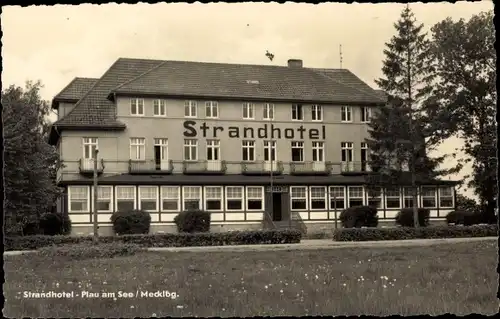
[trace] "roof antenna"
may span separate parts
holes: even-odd
[[[342,44],[339,45],[339,49],[340,65],[340,69],[342,69]]]

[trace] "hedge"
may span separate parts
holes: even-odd
[[[142,247],[179,247],[202,246],[241,245],[264,244],[276,244],[299,243],[302,236],[299,230],[285,230],[240,231],[221,233],[195,233],[141,234],[114,236],[107,236],[99,237],[99,243],[119,243],[136,244]],[[43,247],[54,246],[58,246],[70,244],[82,244],[92,242],[93,236],[54,236],[35,235],[35,236],[5,237],[5,251],[22,250],[35,250]]]
[[[211,215],[209,212],[198,210],[192,210],[188,211],[184,211],[178,214],[174,219],[177,229],[179,233],[196,233],[209,232],[210,229]]]
[[[498,236],[498,225],[475,225],[473,226],[437,226],[417,228],[411,227],[379,228],[353,228],[339,229],[334,232],[334,241],[371,241],[394,240],[423,239],[456,238],[479,237],[483,237]]]
[[[413,208],[404,208],[398,212],[395,218],[395,224],[405,227],[414,227],[414,213]],[[419,226],[424,227],[429,226],[430,210],[426,208],[418,208],[417,210],[418,214]]]
[[[150,230],[151,218],[150,213],[145,211],[139,210],[131,210],[118,212],[113,213],[110,219],[113,224],[113,228],[114,232],[118,235],[143,234],[148,234]]]
[[[377,208],[369,206],[354,206],[346,209],[342,211],[339,218],[343,227],[346,228],[355,228],[366,227],[377,227],[378,223]]]

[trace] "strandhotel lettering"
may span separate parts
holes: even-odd
[[[321,125],[321,129],[313,128],[306,129],[302,125],[297,128],[284,128],[276,127],[272,124],[265,124],[258,128],[231,126],[227,128],[227,134],[229,138],[254,138],[265,139],[269,138],[274,139],[297,139],[326,140],[326,129],[325,125]],[[198,137],[199,130],[200,132],[201,130],[203,138],[219,138],[223,134],[225,134],[225,128],[221,126],[211,126],[204,122],[199,127],[195,121],[190,120],[188,121],[184,121],[183,126],[185,130],[183,134],[186,137],[191,138]]]

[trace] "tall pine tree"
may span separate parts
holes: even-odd
[[[41,82],[34,83],[28,82],[25,88],[11,86],[2,91],[1,96],[4,130],[4,154],[5,168],[4,172],[5,200],[4,210],[5,216],[5,234],[10,235],[20,235],[30,233],[36,233],[39,218],[42,214],[51,210],[60,191],[55,182],[55,177],[59,162],[58,154],[55,148],[47,143],[47,117],[49,110],[48,102],[42,100],[40,94]]]
[[[430,52],[431,46],[422,30],[423,24],[418,25],[411,9],[407,6],[402,12],[399,20],[394,24],[396,32],[384,50],[385,58],[382,71],[384,76],[376,81],[379,88],[385,92],[388,100],[386,106],[380,108],[375,113],[370,125],[370,138],[366,140],[370,148],[370,164],[375,174],[370,177],[372,185],[378,185],[390,187],[401,181],[403,175],[411,175],[412,185],[418,186],[420,180],[437,177],[458,170],[458,167],[451,170],[440,169],[440,165],[445,160],[446,156],[431,158],[428,153],[439,145],[444,138],[448,137],[446,113],[438,112],[437,100],[433,98],[434,68]],[[418,228],[417,207],[417,186],[412,191],[414,214],[414,223]]]

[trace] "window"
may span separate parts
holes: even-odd
[[[430,186],[422,186],[421,189],[421,206],[424,208],[436,208],[437,206],[436,193],[436,187]]]
[[[371,108],[369,107],[361,107],[361,122],[366,123],[371,121]]]
[[[312,142],[312,157],[314,162],[323,162],[324,160],[324,142]]]
[[[440,187],[439,190],[439,204],[441,208],[452,208],[454,200],[453,195],[453,189],[450,187]]]
[[[223,209],[222,206],[222,187],[220,186],[206,186],[205,189],[205,209],[208,211],[220,211]]]
[[[265,102],[263,109],[263,119],[266,120],[273,120],[274,118],[274,104],[266,103]]]
[[[145,138],[130,138],[130,159],[133,160],[145,160]]]
[[[198,144],[197,140],[191,139],[185,139],[184,142],[184,160],[187,161],[196,161],[197,159],[198,152],[197,151]]]
[[[196,101],[188,100],[189,101],[185,101],[185,117],[194,118],[192,117],[197,117],[197,103]]]
[[[202,209],[201,204],[201,187],[199,186],[184,186],[183,189],[183,210],[187,211],[188,210],[200,210]]]
[[[161,186],[161,211],[179,211],[180,205],[180,187],[176,186]]]
[[[90,159],[94,158],[94,153],[97,148],[98,150],[98,138],[92,138],[86,137],[88,138],[83,138],[83,158],[86,159]]]
[[[154,153],[155,159],[156,169],[163,170],[163,169],[167,170],[169,169],[168,160],[168,139],[164,138],[155,138],[154,141]]]
[[[243,103],[243,107],[242,111],[243,113],[243,119],[254,119],[254,104],[250,103]]]
[[[231,211],[238,211],[243,210],[243,187],[239,186],[230,186],[226,187],[226,210]]]
[[[117,186],[116,189],[116,204],[115,202],[116,211],[127,211],[135,209],[136,205],[136,192],[135,194],[136,189],[135,186]]]
[[[156,116],[166,116],[166,100],[156,99],[154,100],[153,101],[153,115]]]
[[[371,189],[367,189],[368,201],[368,206],[370,206],[374,207],[378,209],[382,208],[382,189],[379,187]]]
[[[330,200],[330,210],[341,210],[345,208],[345,187],[341,186],[331,186],[329,190]]]
[[[89,212],[89,204],[90,198],[89,187],[85,186],[68,186],[69,208],[69,212]]]
[[[303,142],[293,141],[291,143],[291,153],[292,161],[295,162],[300,162],[304,161],[304,144]]]
[[[293,104],[292,107],[292,120],[303,120],[303,106],[300,104]]]
[[[403,189],[404,197],[403,202],[404,208],[412,208],[413,206],[413,197],[414,189],[413,189],[410,187],[406,187]]]
[[[320,105],[312,105],[311,112],[312,110],[312,121],[322,121],[322,106]]]
[[[290,186],[291,196],[291,209],[294,210],[306,210],[307,208],[307,187],[296,186],[292,186],[291,188]]]
[[[213,101],[209,101],[205,103],[206,111],[206,118],[217,118],[218,116],[218,102]]]
[[[242,157],[243,161],[255,161],[255,141],[244,140],[243,142],[242,140]]]
[[[353,187],[348,187],[348,201],[349,207],[362,206],[364,201],[363,200],[363,187],[361,186],[351,186]]]
[[[353,169],[353,143],[351,142],[341,142],[341,152],[342,170],[345,171],[352,171]]]
[[[207,160],[213,161],[217,161],[220,160],[220,141],[218,140],[207,140],[207,152],[206,157],[207,155]]]
[[[352,108],[348,106],[342,106],[341,109],[341,121],[344,122],[351,122],[352,120]]]
[[[155,186],[139,186],[139,209],[141,209],[145,211],[158,211],[158,188]]]
[[[396,188],[390,188],[386,189],[385,194],[386,208],[401,208],[400,194],[400,190],[397,186]]]
[[[264,161],[276,161],[276,141],[264,141]]]
[[[364,171],[369,171],[369,167],[368,160],[369,162],[368,153],[368,145],[366,142],[362,142],[361,145],[361,170]]]
[[[98,186],[97,191],[97,208],[98,212],[111,212],[113,211],[112,204],[112,186]]]
[[[264,204],[263,206],[264,198],[264,187],[258,186],[248,186],[246,189],[247,194],[246,199],[247,197],[247,205],[246,207],[248,211],[259,210],[264,210]]]
[[[311,186],[310,189],[310,209],[313,210],[325,210],[326,208],[326,187],[320,186]]]
[[[142,116],[144,115],[144,101],[143,99],[139,99],[135,98],[137,99],[131,99],[130,112],[131,115]]]

